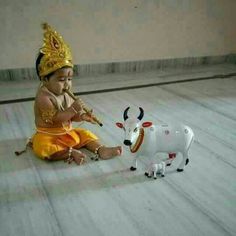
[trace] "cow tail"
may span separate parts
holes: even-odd
[[[188,151],[194,141],[194,134],[191,128],[188,127],[189,133],[191,135],[191,139],[187,146],[188,147]]]

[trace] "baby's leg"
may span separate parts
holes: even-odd
[[[73,149],[68,148],[68,149],[57,152],[51,155],[50,157],[46,158],[49,161],[56,161],[63,160],[67,162],[69,165],[73,160],[77,163],[75,164],[81,165],[83,162],[86,155],[84,154],[80,151],[72,148]]]
[[[109,147],[103,146],[100,142],[96,140],[89,143],[85,146],[88,150],[93,152],[97,152],[97,153],[101,159],[105,159],[103,160],[109,159],[116,156],[120,156],[122,152],[122,148],[121,146]]]
[[[70,149],[65,149],[67,150],[64,150],[57,152],[46,158],[45,159],[49,161],[58,161],[67,159],[69,154],[68,155],[68,150]]]

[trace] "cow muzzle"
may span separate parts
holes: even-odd
[[[129,146],[133,145],[131,144],[133,143],[129,140],[124,140],[124,145]]]

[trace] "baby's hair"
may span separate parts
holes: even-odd
[[[35,65],[37,74],[40,79],[39,72],[39,68],[38,67],[40,63],[41,59],[43,56],[43,54],[41,53],[39,53],[36,59],[36,61]]]
[[[41,81],[41,78],[39,74],[39,68],[38,68],[42,58],[44,55],[44,54],[40,52],[37,57],[36,60],[36,65],[35,63],[36,69],[36,71],[39,78]],[[49,73],[49,74],[45,76],[48,80],[50,77],[54,72],[53,72]]]

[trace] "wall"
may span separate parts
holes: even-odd
[[[35,58],[38,50],[42,43],[42,31],[40,24],[46,21],[56,28],[72,48],[75,64],[84,64],[110,62],[139,61],[174,58],[196,57],[226,55],[236,52],[236,30],[235,26],[236,20],[236,0],[230,0],[66,0],[53,0],[49,1],[37,0],[0,0],[0,43],[1,47],[0,60],[0,69],[19,68],[29,68],[34,67]]]

